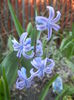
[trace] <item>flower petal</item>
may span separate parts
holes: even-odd
[[[37,40],[36,52],[36,56],[38,56],[38,57],[43,55],[43,51],[42,42],[39,40]]]
[[[51,59],[47,59],[47,63],[50,63],[46,66],[49,67],[53,68],[55,66],[55,62]]]
[[[41,16],[37,16],[35,19],[38,24],[45,24],[46,23],[48,19],[45,17]]]
[[[19,43],[17,42],[15,38],[12,40],[14,51],[18,51],[20,47]]]
[[[37,25],[36,24],[37,30],[42,31],[46,30],[47,29],[46,25]]]
[[[33,68],[30,70],[31,78],[33,78],[37,76],[37,72],[34,72],[34,68]]]
[[[19,79],[19,77],[16,82],[16,88],[20,90],[22,90],[25,86],[25,81],[24,80],[20,81]]]
[[[27,78],[26,74],[26,70],[23,66],[21,69],[22,74],[25,79]]]
[[[24,44],[24,42],[27,37],[28,34],[29,33],[25,32],[21,34],[23,35],[20,36],[20,43],[23,44]]]
[[[20,58],[22,53],[22,50],[19,49],[17,53],[17,57]]]
[[[43,55],[43,51],[42,46],[38,45],[40,46],[36,46],[36,56],[39,57]]]
[[[26,70],[23,66],[21,69],[21,70],[22,71],[18,70],[18,75],[20,80],[25,79],[27,78],[26,74]]]
[[[47,62],[46,67],[44,71],[48,74],[51,74],[52,72],[52,70],[55,64],[53,60],[52,59],[48,59],[47,57],[47,61],[46,64]]]
[[[33,58],[34,54],[33,50],[32,52],[29,56],[29,54],[26,54],[26,52],[23,52],[22,54],[26,59],[30,59]]]
[[[39,57],[37,57],[32,60],[34,61],[31,61],[31,63],[37,70],[41,65],[41,58]]]
[[[56,24],[52,24],[52,28],[57,31],[60,29],[60,26]]]
[[[52,20],[53,19],[55,15],[54,8],[50,6],[47,6],[47,9],[49,9],[49,19]]]
[[[36,74],[38,78],[42,79],[43,78],[45,74],[43,70],[39,69],[37,72],[37,74]]]
[[[23,52],[28,52],[32,50],[32,48],[31,44],[26,45],[23,49]]]
[[[55,18],[51,21],[55,23],[58,22],[60,20],[61,14],[58,10],[57,12],[57,14],[56,18]]]
[[[51,26],[48,30],[48,41],[49,41],[52,35],[52,30]]]
[[[25,45],[31,44],[31,38],[27,38],[25,41]]]
[[[37,40],[37,45],[41,45],[42,47],[42,42],[39,40]]]

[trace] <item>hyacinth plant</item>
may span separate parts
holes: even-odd
[[[28,31],[26,32],[24,32],[24,31],[18,20],[10,3],[10,0],[8,0],[8,4],[9,8],[10,11],[16,27],[17,32],[19,36],[19,40],[17,40],[13,37],[11,40],[11,46],[12,46],[11,50],[9,54],[4,60],[1,65],[5,67],[5,70],[8,84],[10,89],[11,87],[14,82],[15,81],[16,80],[16,86],[17,89],[21,90],[25,88],[31,88],[35,83],[35,82],[34,78],[36,77],[40,79],[41,80],[45,77],[46,77],[51,74],[53,74],[53,70],[55,66],[55,63],[53,59],[51,58],[45,57],[44,59],[43,46],[42,42],[38,36],[38,32],[41,31],[46,30],[48,30],[48,39],[46,40],[50,40],[52,35],[52,29],[56,30],[57,32],[60,28],[61,27],[57,24],[56,24],[59,20],[61,16],[60,12],[58,11],[57,10],[57,14],[56,18],[54,18],[55,14],[54,13],[54,8],[49,6],[47,6],[47,8],[49,11],[49,16],[48,18],[41,16],[36,16],[35,20],[36,26],[36,29],[35,28],[35,27],[31,27],[28,29],[32,29],[32,32],[29,33]],[[54,80],[56,79],[58,75],[56,75],[50,80],[49,81],[47,85],[46,83],[47,87],[45,87],[45,91],[43,92],[40,100],[44,100],[45,97],[47,93],[49,88],[52,84],[53,82],[53,89],[55,92],[59,92],[60,90],[60,85],[56,86],[56,85],[58,81]],[[18,76],[17,81],[16,78],[16,76],[17,72],[18,74]],[[63,82],[58,79],[60,82],[61,85],[62,83]],[[21,67],[20,70],[18,70],[18,67]],[[63,90],[63,86],[62,85],[61,91]],[[11,100],[9,99],[7,98],[7,100]],[[27,74],[30,73],[30,75]],[[35,30],[37,31],[33,31]],[[56,88],[57,87],[59,88]]]
[[[48,58],[42,59],[43,53],[43,48],[42,44],[40,40],[36,40],[35,49],[33,44],[32,46],[31,44],[32,40],[29,36],[29,39],[28,36],[27,38],[28,34],[29,33],[25,32],[23,33],[22,33],[21,37],[20,35],[19,43],[17,42],[15,38],[12,40],[14,51],[17,51],[17,57],[21,58],[21,55],[27,59],[34,59],[31,62],[31,63],[33,67],[33,68],[30,69],[30,74],[32,74],[28,77],[30,78],[27,78],[26,71],[26,70],[23,66],[20,71],[19,69],[18,72],[18,78],[16,82],[16,88],[20,90],[24,88],[24,87],[26,88],[30,88],[34,83],[34,78],[37,77],[41,79],[43,79],[44,76],[48,74],[50,74],[48,75],[52,74],[52,71],[55,65],[55,64],[54,60]],[[54,16],[54,8],[49,6],[47,6],[47,7],[49,11],[49,16],[48,18],[41,16],[37,16],[36,19],[36,24],[37,30],[42,31],[48,29],[48,41],[51,37],[52,33],[52,28],[57,31],[60,29],[60,26],[55,23],[58,21],[59,21],[61,15],[59,11],[57,11],[57,15],[55,19]],[[35,68],[38,71],[34,71]],[[53,83],[55,84],[55,82]],[[57,85],[53,85],[55,86]],[[29,52],[31,53],[28,53]],[[55,90],[55,87],[54,88]],[[60,87],[59,88],[60,90]]]

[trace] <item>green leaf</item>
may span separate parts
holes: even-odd
[[[67,38],[64,38],[61,43],[60,48],[61,52],[63,48],[65,44],[65,43],[67,40]]]
[[[7,79],[5,73],[5,69],[3,67],[3,73],[4,85],[4,91],[5,95],[7,98],[7,100],[10,100],[10,96],[9,87],[7,81]]]
[[[10,0],[8,0],[8,3],[9,9],[11,13],[11,15],[13,19],[15,26],[19,36],[24,32],[24,31],[21,25],[16,16],[14,11],[10,2]]]
[[[72,23],[72,35],[74,39],[74,23]]]
[[[70,61],[66,59],[65,62],[66,62],[68,67],[71,68],[72,72],[74,72],[74,63],[73,63]]]
[[[72,45],[73,41],[72,43],[72,40],[67,43],[66,44],[63,48],[62,50],[65,50],[67,48],[71,45]]]
[[[31,34],[33,27],[31,23],[30,21],[27,27],[27,30],[28,34]]]
[[[53,76],[51,80],[46,84],[45,85],[43,89],[42,90],[41,94],[39,98],[39,100],[44,100],[48,92],[49,88],[58,76],[58,74],[54,75],[56,76]]]
[[[9,51],[11,51],[12,53],[13,49],[12,40],[12,36],[10,35],[8,39],[8,45]]]
[[[37,31],[37,39],[40,39],[41,33],[41,31]]]
[[[68,36],[70,37],[66,37],[66,38],[62,40],[60,48],[60,50],[63,55],[64,56],[66,56],[69,60],[71,56],[72,57],[74,54],[74,42],[73,44],[74,40],[72,37],[73,36]]]
[[[39,15],[38,14],[37,6],[35,6],[35,17]]]
[[[32,40],[31,45],[35,46],[37,38],[37,31],[34,27],[32,30],[31,37],[31,42]]]
[[[3,61],[2,61],[0,70],[2,70],[3,66],[5,69],[6,74],[9,87],[11,87],[14,82],[16,79],[17,72],[18,66],[18,58],[16,57],[16,53],[15,52],[11,52],[11,53],[7,55]]]
[[[0,80],[0,100],[10,100],[10,94],[8,85],[6,77],[4,67],[3,70],[3,75]]]
[[[0,100],[4,100],[4,89],[2,81],[2,79],[0,79]]]

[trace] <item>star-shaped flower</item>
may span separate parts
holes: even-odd
[[[20,37],[20,39],[18,43],[15,38],[12,40],[14,51],[17,51],[17,57],[19,57],[20,58],[22,54],[25,58],[29,59],[33,57],[34,55],[34,53],[32,49],[33,47],[31,45],[31,38],[27,38],[27,34],[28,35],[27,32],[23,33]],[[30,51],[30,55],[29,53]]]
[[[61,14],[59,11],[57,11],[57,16],[55,17],[55,12],[54,12],[54,8],[50,6],[47,6],[48,11],[49,10],[49,17],[47,18],[42,16],[38,16],[36,17],[36,23],[37,24],[36,26],[38,31],[39,30],[40,31],[48,30],[48,40],[50,40],[52,34],[52,29],[56,30],[57,32],[60,29],[60,26],[56,24],[60,20]],[[55,18],[54,17],[55,17]]]
[[[28,79],[26,75],[26,70],[23,66],[20,71],[19,69],[18,72],[18,76],[19,76],[16,82],[16,88],[20,90],[21,90],[25,87],[26,88],[30,88],[33,83],[32,79],[33,81],[33,75],[31,75]]]
[[[40,57],[36,57],[38,58],[33,59],[33,61],[31,61],[31,63],[34,67],[34,68],[38,69],[37,70],[35,73],[32,68],[32,74],[35,76],[39,76],[37,77],[42,78],[46,75],[44,74],[51,74],[52,72],[52,70],[55,64],[53,60],[51,59],[45,58],[47,59],[42,60],[42,58]]]

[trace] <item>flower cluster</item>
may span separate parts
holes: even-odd
[[[31,61],[31,63],[33,67],[30,71],[30,75],[31,73],[30,77],[27,77],[26,74],[26,70],[23,66],[20,71],[19,69],[18,72],[18,77],[16,83],[16,88],[20,90],[24,88],[24,87],[27,88],[32,87],[30,86],[34,84],[34,77],[37,77],[41,79],[46,75],[49,74],[49,75],[51,74],[54,67],[55,63],[53,60],[48,58],[42,59],[43,51],[42,44],[40,40],[37,40],[36,46],[35,57],[34,56],[34,46],[31,46],[31,38],[27,38],[28,33],[27,32],[23,33],[20,37],[19,42],[17,42],[17,41],[14,37],[13,41],[12,39],[14,51],[17,51],[17,57],[19,57],[20,59],[21,55],[27,59],[35,58]],[[58,21],[59,21],[61,15],[59,11],[57,11],[57,15],[55,19],[54,16],[55,16],[53,7],[47,6],[47,8],[49,11],[49,16],[48,18],[41,16],[37,16],[36,19],[36,24],[37,30],[38,30],[42,31],[47,29],[48,31],[48,41],[51,37],[52,33],[52,29],[56,30],[57,32],[60,28],[60,26],[55,23]]]
[[[34,46],[31,46],[31,38],[27,38],[28,33],[26,31],[25,33],[21,33],[23,34],[20,36],[19,42],[17,42],[15,38],[12,40],[14,51],[17,51],[17,57],[19,57],[20,58],[22,54],[26,59],[30,59],[33,58],[34,54]],[[42,44],[40,40],[37,41],[36,50],[36,56],[42,56],[43,55]]]
[[[26,74],[26,70],[23,66],[21,69],[21,70],[22,71],[18,70],[18,75],[19,77],[16,82],[16,88],[20,90],[24,88],[24,87],[27,88],[32,87],[30,86],[34,84],[33,78],[34,80],[34,77],[37,77],[41,79],[46,75],[44,74],[51,74],[54,66],[55,64],[53,60],[51,59],[46,58],[43,60],[42,61],[41,57],[36,57],[38,58],[33,59],[33,61],[31,61],[31,64],[35,67],[33,68],[30,70],[30,74],[31,74],[29,78],[27,78]],[[34,68],[37,70],[38,71],[34,71]]]

